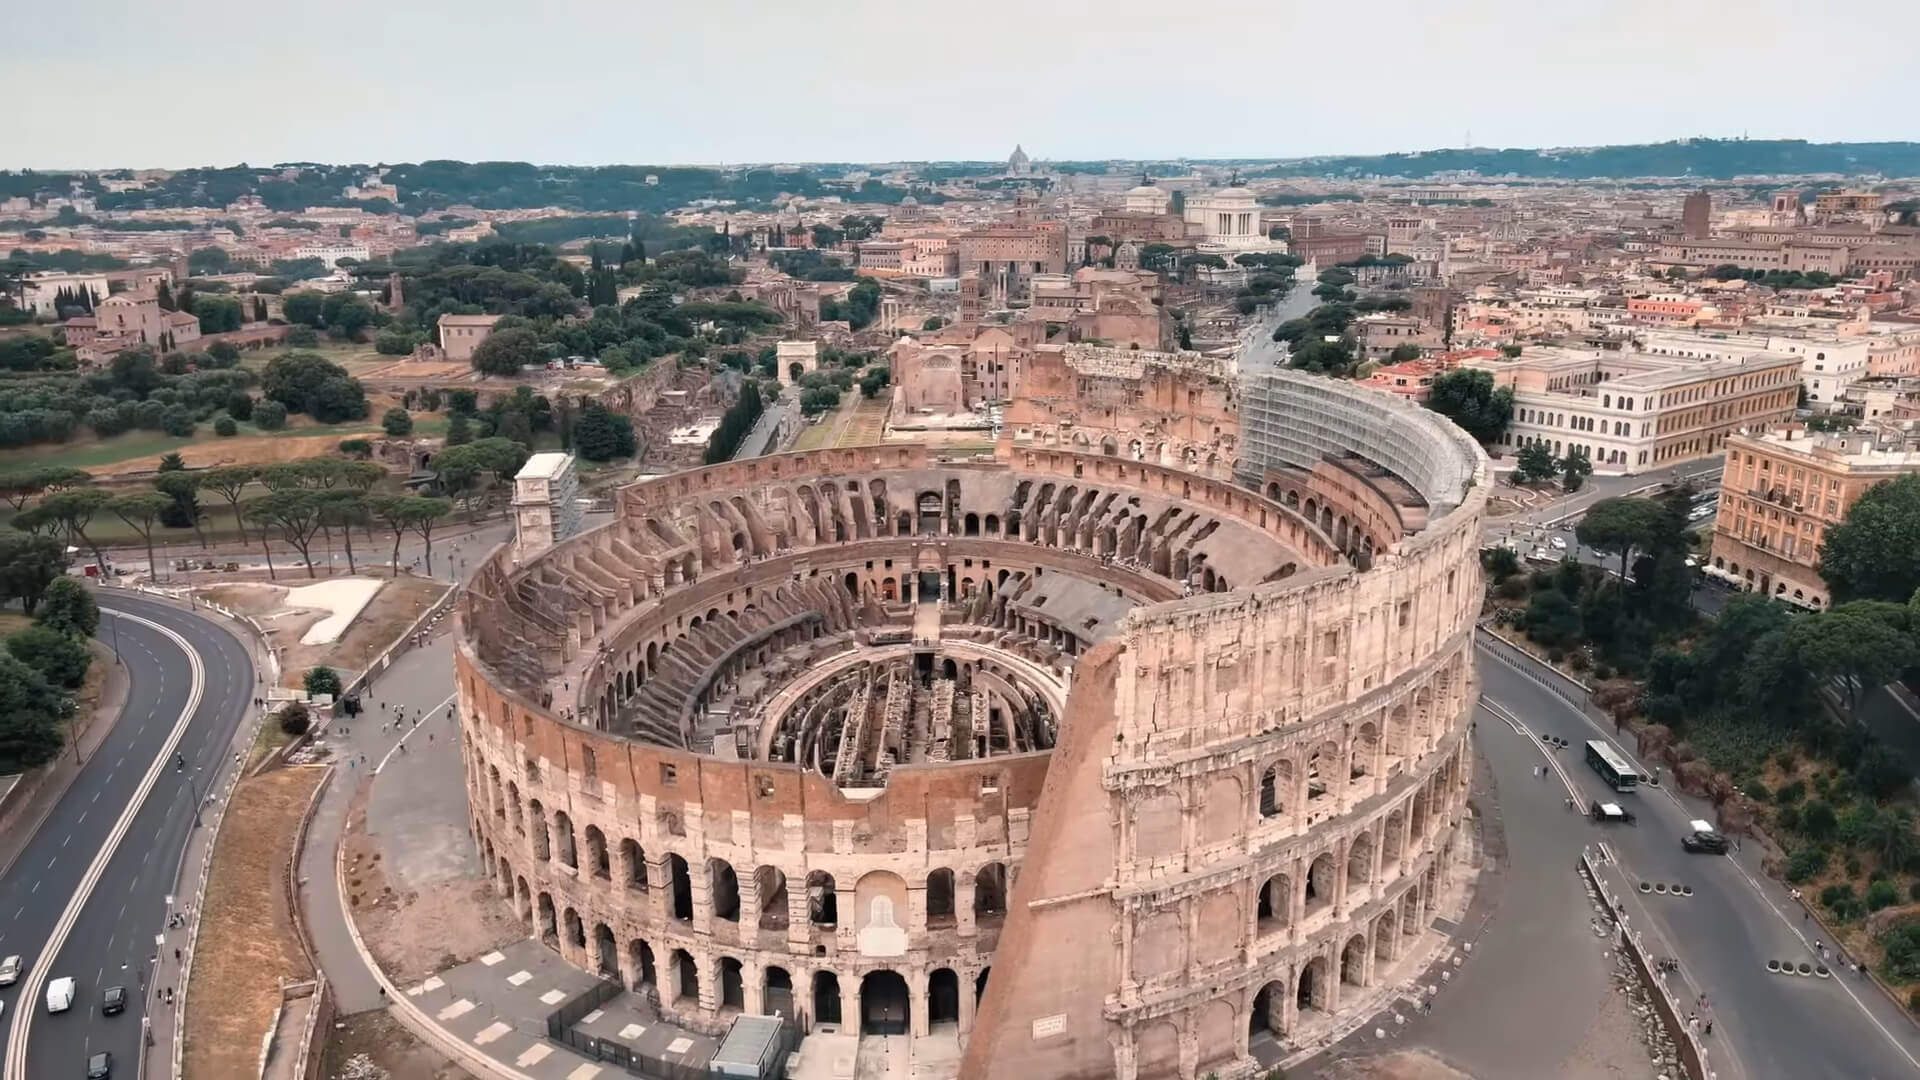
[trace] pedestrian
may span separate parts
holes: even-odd
[[[174,955],[176,962],[180,961],[182,957],[182,951],[178,946],[174,950]]]
[[[1704,1022],[1703,1034],[1709,1037],[1712,1033],[1713,1023],[1710,1018]]]
[[[430,732],[428,736],[428,739],[430,743],[433,741],[433,734]]]
[[[398,748],[401,754],[405,755],[406,751],[404,740],[398,744]]]

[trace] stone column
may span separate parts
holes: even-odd
[[[974,937],[977,933],[974,905],[975,878],[963,870],[955,869],[955,890],[954,903],[957,935],[966,938]]]
[[[760,899],[759,894],[759,879],[756,868],[743,877],[736,868],[739,908],[739,940],[745,943],[757,943],[759,936]]]
[[[695,961],[702,970],[699,982],[699,1008],[703,1017],[713,1017],[719,1007],[723,960],[718,955],[708,955],[702,964],[702,957],[696,956]]]
[[[929,1032],[929,1024],[930,1002],[928,996],[929,990],[926,969],[922,966],[914,966],[906,976],[908,982],[910,1010],[910,1021],[909,1032],[912,1037],[925,1037]]]
[[[791,946],[798,946],[802,952],[811,951],[805,948],[811,940],[812,929],[806,881],[803,877],[797,882],[790,876],[787,881],[787,899],[788,913],[787,940]],[[807,990],[811,992],[811,981]]]
[[[765,1013],[764,989],[765,985],[765,966],[758,964],[749,965],[743,964],[742,971],[744,1012],[750,1015],[760,1015]]]
[[[1307,869],[1310,865],[1300,858],[1296,858],[1289,866],[1290,894],[1287,899],[1288,909],[1288,940],[1297,944],[1300,938],[1305,902],[1304,897],[1307,884]]]
[[[926,932],[928,916],[927,892],[924,876],[918,885],[910,884],[908,888],[908,899],[909,903],[907,917],[910,940],[918,940]]]
[[[978,974],[968,968],[954,966],[959,985],[958,1031],[963,1036],[970,1033],[975,1014],[974,981]]]
[[[649,887],[645,904],[651,914],[651,920],[655,926],[669,925],[672,921],[672,885],[669,865],[665,856],[661,856],[656,859],[647,859],[644,863]]]

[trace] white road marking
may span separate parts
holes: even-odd
[[[375,766],[372,773],[377,776],[386,766],[390,760],[400,749],[402,745],[426,723],[442,712],[448,704],[454,701],[457,694],[451,694],[438,705],[420,715],[421,723],[407,727],[400,737]]]
[[[505,958],[502,953],[496,951],[487,954],[479,958],[480,962],[486,966],[493,966],[503,962]]]
[[[443,1021],[453,1020],[475,1009],[475,1003],[466,999],[461,999],[443,1008],[436,1014],[437,1018]]]
[[[552,1054],[552,1048],[544,1043],[536,1043],[530,1047],[515,1060],[516,1067],[527,1068],[539,1063]]]
[[[557,989],[551,989],[540,996],[540,1000],[545,1004],[552,1005],[557,1004],[565,999],[567,995],[564,992]]]
[[[636,1039],[646,1030],[646,1026],[631,1023],[624,1026],[619,1032],[619,1036],[622,1040],[629,1041]]]
[[[566,1074],[566,1080],[591,1080],[599,1075],[602,1070],[600,1066],[592,1064],[581,1064]]]
[[[506,981],[511,985],[517,987],[522,985],[531,980],[531,973],[523,970],[506,977]]]
[[[178,633],[154,621],[116,611],[114,617],[135,621],[169,638],[186,656],[190,669],[188,697],[163,747],[154,758],[100,850],[96,854],[23,982],[20,1001],[37,1001],[50,974],[49,965],[65,943],[110,860],[127,833],[136,814],[153,787],[199,705],[205,683],[205,670],[199,653]],[[39,1010],[21,1007],[14,1012],[8,1034],[4,1068],[0,1070],[0,1080],[25,1080],[28,1041],[31,1021]]]
[[[497,1021],[484,1028],[474,1036],[473,1041],[477,1046],[484,1046],[493,1042],[509,1033],[512,1029],[508,1024]]]

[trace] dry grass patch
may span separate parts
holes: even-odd
[[[334,1078],[355,1074],[348,1071],[364,1062],[384,1071],[391,1080],[467,1080],[469,1074],[421,1042],[385,1010],[371,1010],[338,1020],[323,1049],[322,1076]]]
[[[408,575],[390,579],[370,572],[359,576],[379,578],[384,584],[336,642],[303,646],[299,638],[315,623],[329,616],[327,611],[303,609],[276,618],[274,614],[288,610],[285,601],[289,586],[309,584],[303,570],[281,575],[282,585],[259,580],[211,585],[196,589],[197,594],[212,602],[259,620],[269,641],[282,660],[281,686],[300,688],[306,671],[315,666],[329,666],[344,675],[361,671],[421,617],[449,587],[443,582]]]
[[[261,1040],[273,1023],[283,985],[313,978],[313,971],[301,949],[287,903],[285,883],[299,822],[325,770],[309,767],[279,769],[241,782],[234,792],[218,838],[201,913],[203,925],[196,944],[185,1023],[184,1072],[189,1076],[236,1077],[253,1075],[258,1068]]]

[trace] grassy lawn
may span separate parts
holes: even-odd
[[[238,423],[235,437],[217,436],[211,423],[199,424],[193,437],[178,437],[145,431],[130,432],[102,439],[87,436],[58,446],[39,446],[0,451],[0,471],[23,467],[60,466],[94,470],[195,447],[212,447],[249,438],[279,439],[324,436],[342,439],[357,436],[383,436],[377,414],[364,420],[333,424],[295,424],[279,431],[265,431],[250,423]],[[415,433],[444,435],[446,423],[444,417],[430,416],[416,419]]]
[[[316,347],[304,349],[281,347],[241,351],[241,366],[256,371],[262,370],[274,358],[295,352],[316,353],[346,369],[349,375],[358,376],[365,372],[397,362],[405,358],[379,354],[371,344],[324,342]]]

